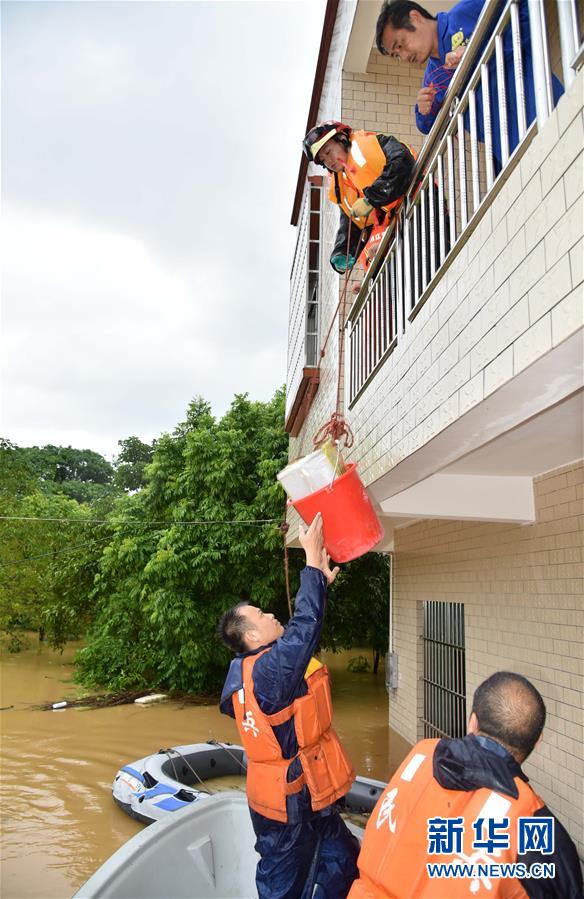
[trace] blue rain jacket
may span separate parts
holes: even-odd
[[[346,895],[357,874],[356,860],[359,846],[332,805],[318,812],[312,811],[308,789],[304,787],[300,792],[287,797],[288,824],[273,821],[250,809],[260,861],[257,869],[256,882],[260,899],[302,899],[313,896],[317,899],[340,899]],[[257,661],[253,670],[254,692],[261,709],[267,714],[272,714],[290,705],[293,700],[307,694],[305,671],[318,646],[326,601],[326,579],[320,570],[307,566],[300,574],[301,584],[295,602],[294,613],[284,632]],[[262,647],[252,653],[239,654],[231,663],[223,689],[220,704],[221,712],[234,717],[232,697],[243,685],[241,660],[266,648]],[[273,728],[285,759],[293,758],[298,750],[293,720]],[[300,760],[295,760],[288,770],[288,781],[293,780],[302,773]]]
[[[484,0],[461,0],[450,11],[437,13],[439,58],[431,57],[428,61],[422,82],[425,87],[435,82],[441,85],[436,94],[430,114],[422,115],[415,106],[417,128],[425,134],[429,132],[442,105],[447,88],[456,70],[446,70],[442,68],[447,53],[468,42],[475,28],[484,4]],[[527,126],[534,121],[536,115],[531,46],[527,0],[521,0],[519,7],[520,28],[525,90],[525,105]],[[517,106],[513,62],[511,29],[509,25],[505,30],[503,39],[509,144],[509,152],[513,152],[519,141],[517,121]],[[493,58],[489,64],[489,81],[493,144],[493,154],[497,163],[501,166],[501,143],[497,93],[496,64]],[[483,110],[482,94],[480,89],[477,94],[477,133],[479,140],[484,141]],[[562,84],[554,76],[553,81],[554,103],[558,101],[563,92]],[[465,118],[465,130],[470,130],[468,111]],[[504,6],[501,1],[501,12]]]

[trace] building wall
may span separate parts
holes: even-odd
[[[343,120],[355,129],[361,129],[394,135],[418,151],[421,147],[424,136],[416,127],[414,112],[416,99],[422,80],[424,68],[405,65],[372,49],[365,73],[343,72],[342,99],[342,112]]]
[[[371,49],[366,73],[341,72],[340,67],[352,25],[352,16],[342,3],[336,25],[319,114],[319,120],[340,119],[355,128],[393,134],[417,150],[421,147],[423,135],[416,128],[413,110],[424,67],[405,66]],[[289,456],[292,461],[311,451],[313,435],[330,417],[335,408],[336,400],[338,366],[338,321],[334,322],[321,365],[321,378],[319,390],[300,436],[291,439]],[[337,206],[328,201],[328,186],[325,181],[322,209],[322,272],[320,302],[321,319],[320,330],[322,345],[334,316],[344,281],[331,268],[328,262],[338,227],[339,211]],[[360,271],[349,283],[344,301],[345,319],[354,299],[351,286],[361,280]],[[344,375],[341,369],[341,397],[344,389]],[[322,167],[311,167],[312,172],[322,174]]]
[[[584,131],[582,114],[584,71],[579,76],[528,149],[449,266],[388,359],[350,411],[349,422],[356,436],[355,458],[360,460],[360,474],[368,486],[396,465],[582,327],[584,321],[583,286],[583,159]]]
[[[584,793],[584,586],[583,550],[584,536],[584,461],[539,476],[534,482],[537,519],[528,526],[450,521],[423,521],[395,532],[394,609],[393,617],[394,649],[399,655],[399,686],[390,697],[390,726],[412,743],[420,738],[422,660],[421,655],[421,611],[424,600],[465,603],[467,710],[470,715],[472,694],[481,681],[496,670],[513,670],[531,679],[544,698],[549,713],[543,740],[524,767],[533,785],[566,826],[584,856],[584,839],[582,797]]]

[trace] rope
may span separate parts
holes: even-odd
[[[348,266],[348,261],[350,253],[350,245],[352,222],[350,217],[347,238],[347,244],[345,256],[345,262],[346,266],[345,273],[345,279],[339,300],[332,316],[326,336],[320,351],[319,362],[318,360],[317,369],[320,369],[321,363],[325,355],[326,349],[332,330],[335,321],[340,308],[344,303],[348,287],[350,272]],[[359,247],[358,245],[357,252]]]
[[[292,610],[291,595],[289,573],[289,563],[288,548],[286,538],[289,528],[289,524],[285,521],[281,524],[279,529],[283,536],[284,558],[284,566],[285,582],[287,601],[290,619],[292,617]]]
[[[342,415],[339,411],[334,411],[327,422],[317,432],[313,438],[313,445],[318,448],[329,438],[334,442],[340,444],[341,439],[344,439],[344,448],[349,449],[353,444],[354,440],[354,436],[349,426]]]
[[[203,788],[201,792],[205,792],[212,796],[213,791],[209,789],[188,761],[186,757],[176,749],[172,748],[173,749],[163,749],[159,752],[166,754],[170,759],[175,778],[179,783],[183,782],[178,778],[171,753],[175,753],[180,757],[197,779]]]
[[[244,764],[228,749],[227,749],[226,745],[215,739],[212,739],[207,742],[211,745],[216,745],[223,749],[241,768],[244,774],[246,773],[246,768]]]
[[[339,446],[342,439],[344,440],[344,447],[348,450],[353,444],[354,439],[351,429],[345,421],[341,409],[341,373],[342,369],[341,362],[343,357],[345,328],[346,300],[350,274],[348,265],[350,246],[352,219],[349,218],[349,223],[347,239],[345,278],[340,297],[331,320],[324,343],[321,349],[318,365],[319,370],[335,320],[339,312],[339,329],[336,404],[335,409],[330,418],[317,432],[313,438],[313,445],[319,448],[329,437]],[[357,257],[364,238],[364,230],[363,228],[356,250]]]

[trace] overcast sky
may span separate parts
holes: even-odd
[[[246,2],[143,0],[71,2],[2,2],[2,414],[0,434],[21,445],[63,444],[115,454],[118,439],[134,434],[148,441],[179,423],[192,396],[202,394],[221,416],[235,393],[247,391],[253,399],[268,399],[285,378],[288,284],[295,234],[289,223],[323,20],[325,0]]]

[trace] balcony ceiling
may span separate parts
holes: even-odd
[[[583,457],[584,413],[584,394],[580,392],[504,434],[482,447],[468,454],[445,468],[442,473],[470,475],[474,474],[508,476],[535,476],[554,469]]]
[[[576,334],[520,374],[509,384],[495,392],[368,486],[371,495],[386,520],[386,532],[390,538],[392,528],[421,518],[446,518],[461,520],[531,522],[535,517],[532,482],[534,477],[580,459],[584,456],[584,393],[582,385],[583,334]]]

